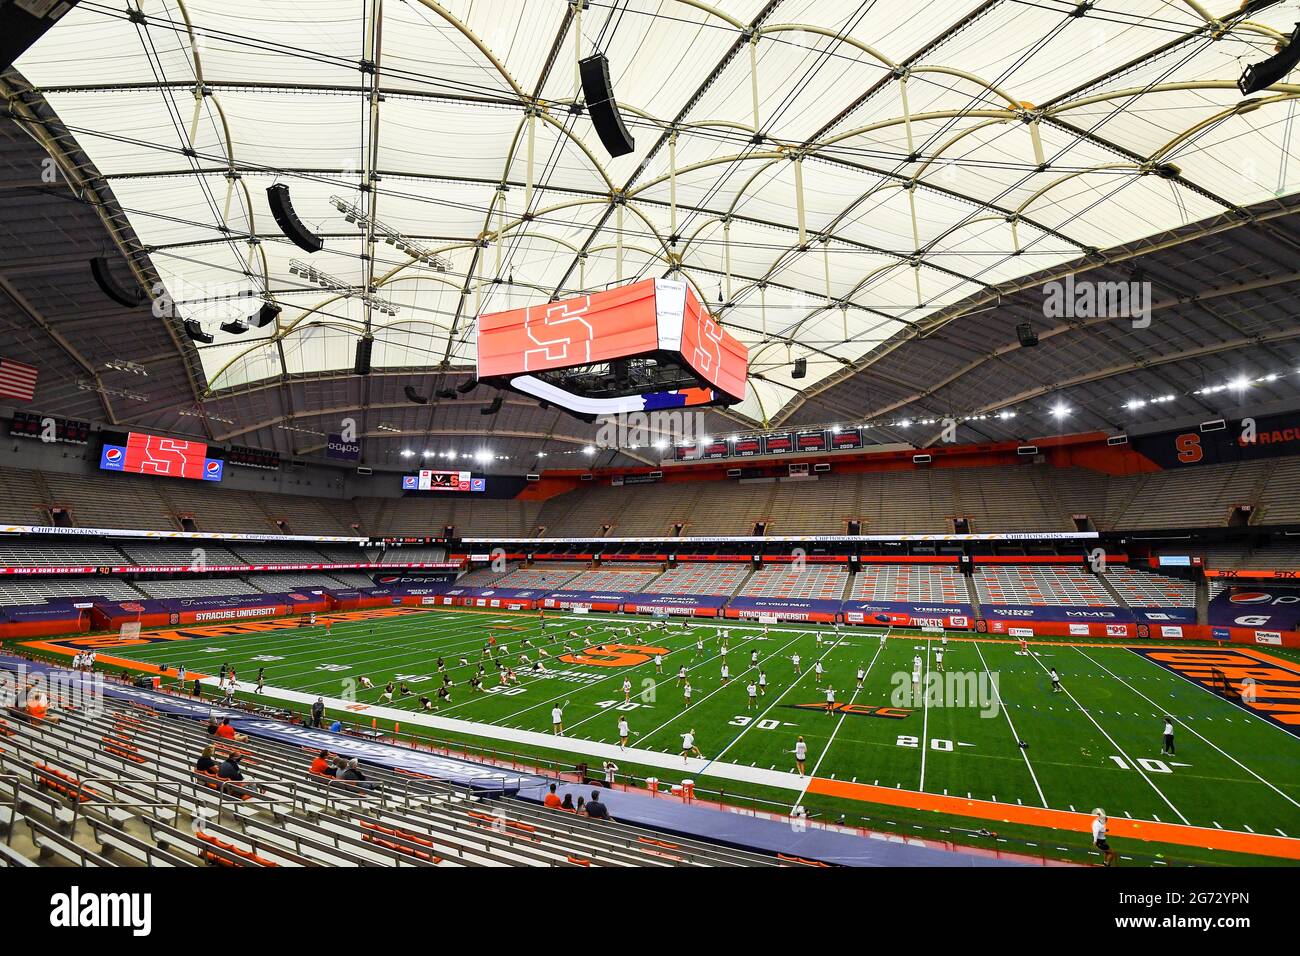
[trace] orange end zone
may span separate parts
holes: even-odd
[[[175,678],[177,672],[170,670],[165,671],[156,665],[96,653],[96,662],[110,666],[147,674]],[[21,646],[70,657],[80,652],[85,648],[77,648],[41,641],[21,642]],[[196,671],[187,671],[187,680],[198,679],[205,679],[210,676]]]
[[[1090,814],[939,795],[814,777],[807,792],[826,796],[884,805],[937,812],[995,822],[1014,823],[1090,834],[1092,818]],[[1111,817],[1108,822],[1109,834],[1113,836],[1178,845],[1191,846],[1300,861],[1300,839],[1131,819]]]

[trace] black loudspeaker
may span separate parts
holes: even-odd
[[[246,323],[240,320],[231,320],[220,325],[221,330],[230,334],[239,335],[247,331],[249,327]]]
[[[792,379],[802,379],[807,377],[807,358],[798,358],[794,363],[792,375]]]
[[[0,2],[0,70],[7,69],[24,52],[32,45],[61,17],[77,4],[80,0],[64,0],[60,2],[31,2]]]
[[[204,344],[211,344],[215,341],[213,335],[205,332],[199,322],[193,319],[188,319],[183,321],[183,327],[186,334],[193,342]]]
[[[596,54],[580,61],[579,65],[584,96],[591,120],[607,152],[614,158],[633,152],[635,146],[634,139],[626,129],[614,98],[608,70],[608,61],[604,54]]]
[[[144,296],[141,292],[129,290],[118,282],[111,272],[107,259],[103,257],[91,259],[90,264],[93,279],[101,291],[108,297],[119,304],[129,308],[137,308],[144,302]]]
[[[250,317],[247,321],[250,326],[260,328],[272,323],[276,320],[281,313],[281,309],[278,305],[271,303],[264,303],[256,314]]]
[[[404,393],[408,401],[420,405],[428,404],[429,399],[419,394],[413,386],[409,385],[404,387]]]
[[[435,394],[438,398],[445,399],[454,400],[458,397],[458,393],[453,389],[438,389]]]
[[[323,241],[304,226],[294,210],[291,201],[288,187],[283,184],[276,184],[267,189],[268,200],[273,217],[285,236],[306,252],[313,253],[323,248]]]
[[[476,379],[469,379],[456,387],[456,391],[460,394],[466,394],[472,391],[477,387],[478,383]]]
[[[1036,347],[1039,343],[1039,338],[1031,323],[1025,322],[1016,326],[1016,333],[1021,347]]]
[[[498,395],[488,406],[480,410],[480,415],[495,415],[501,410],[503,403],[502,397]]]
[[[371,362],[374,340],[372,336],[363,336],[357,340],[354,365],[354,374],[361,376],[369,375],[371,370]]]
[[[1249,95],[1264,90],[1285,78],[1300,62],[1300,23],[1296,27],[1286,46],[1273,56],[1259,63],[1248,66],[1238,81],[1238,86],[1243,95]]]

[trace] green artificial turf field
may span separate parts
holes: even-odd
[[[227,662],[249,683],[264,666],[269,698],[281,689],[416,713],[421,694],[436,698],[438,657],[444,657],[452,698],[429,715],[486,724],[479,734],[420,727],[405,718],[401,730],[598,768],[605,756],[583,751],[579,740],[618,745],[618,718],[626,716],[632,735],[626,757],[614,756],[622,774],[682,780],[681,735],[692,730],[708,766],[690,765],[695,785],[781,813],[800,803],[820,817],[867,825],[913,820],[915,828],[939,826],[958,843],[1001,842],[987,831],[1015,837],[1006,848],[1076,859],[1087,854],[1088,840],[1078,833],[1056,838],[1049,827],[959,817],[920,798],[945,795],[1018,807],[1085,812],[1104,806],[1113,820],[1130,818],[1248,834],[1300,837],[1300,737],[1123,646],[1037,642],[1025,656],[1014,641],[949,636],[940,673],[938,636],[872,629],[774,625],[672,621],[662,630],[645,620],[572,614],[547,617],[499,612],[409,609],[386,616],[349,616],[333,621],[328,637],[321,626],[203,636],[106,650],[116,657],[214,675]],[[1175,862],[1296,862],[1182,845],[1164,857]],[[847,797],[835,784],[863,784],[921,796],[882,806],[870,793]],[[749,707],[750,658],[754,650],[767,677],[766,693]],[[563,708],[564,736],[521,742],[511,730],[551,733],[552,707]],[[903,701],[917,656],[928,692]],[[808,743],[807,775],[796,778],[793,751],[799,734]],[[407,684],[412,694],[386,704],[379,697],[388,681]],[[1165,714],[1176,721],[1176,755],[1162,753]],[[722,683],[720,630],[731,630],[727,658],[733,679]],[[518,685],[500,685],[496,659],[515,667]],[[694,697],[686,707],[676,673],[686,667]],[[1153,862],[1169,847],[1132,841]],[[472,692],[467,681],[483,667],[485,692]],[[650,657],[655,646],[666,651],[661,675]],[[519,657],[544,661],[550,673],[537,673]],[[331,708],[365,725],[370,714]],[[825,709],[827,686],[845,708]],[[561,661],[567,644],[587,662]],[[1052,692],[1050,668],[1060,673],[1062,691]],[[602,652],[588,649],[612,643],[629,647]],[[490,658],[482,655],[489,638],[497,640]],[[364,675],[375,689],[358,686]]]

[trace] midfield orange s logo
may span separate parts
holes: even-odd
[[[634,666],[648,662],[657,654],[664,655],[670,653],[667,649],[642,645],[633,645],[608,643],[588,647],[578,653],[562,655],[557,659],[566,663],[583,664],[601,667],[625,667]]]
[[[912,713],[910,709],[843,703],[827,704],[823,702],[785,705],[793,708],[825,712],[828,708],[835,712],[849,715],[877,717],[893,719],[904,719]]]

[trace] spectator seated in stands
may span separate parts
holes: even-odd
[[[195,771],[199,773],[211,775],[217,771],[220,765],[215,759],[215,747],[209,744],[202,752],[195,765]]]
[[[213,732],[215,736],[224,740],[239,741],[245,741],[249,738],[245,735],[237,733],[231,725],[228,717],[222,719],[221,723],[217,726]]]
[[[34,721],[45,721],[53,723],[58,723],[58,717],[49,713],[48,703],[45,697],[39,693],[27,695],[24,711],[27,717]]]
[[[562,807],[562,803],[560,798],[557,793],[557,784],[551,783],[547,794],[544,799],[544,805],[549,808],[557,809]]]
[[[576,809],[573,802],[572,794],[566,792],[560,805],[559,809],[571,812],[575,812]]]
[[[585,813],[589,818],[607,820],[612,820],[607,808],[600,800],[599,791],[593,789],[590,798],[585,807]]]
[[[227,755],[218,768],[218,776],[225,780],[230,780],[236,782],[242,782],[244,779],[240,766],[241,756],[235,752]]]
[[[337,769],[331,764],[329,751],[322,750],[312,762],[309,769],[309,773],[316,775],[334,777],[337,775]]]
[[[366,790],[374,789],[376,784],[370,781],[359,768],[359,762],[356,757],[346,761],[340,758],[338,764],[337,779],[353,784],[359,789]]]

